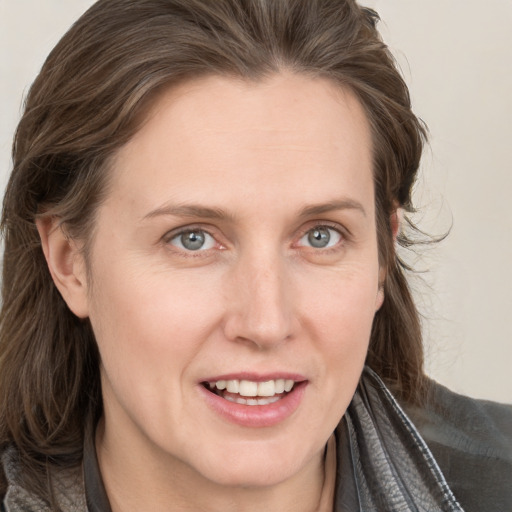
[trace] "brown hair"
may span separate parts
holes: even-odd
[[[56,289],[47,268],[35,222],[36,215],[57,216],[69,235],[89,241],[97,207],[108,188],[108,163],[116,151],[136,132],[148,107],[162,89],[182,81],[209,74],[221,74],[257,80],[284,69],[329,79],[354,91],[365,109],[372,128],[379,256],[387,274],[384,285],[385,301],[374,321],[367,362],[404,400],[418,400],[424,385],[420,323],[399,260],[395,253],[389,217],[397,204],[411,210],[411,190],[419,163],[426,131],[411,111],[408,91],[376,29],[377,15],[349,0],[99,0],[73,26],[50,54],[26,99],[25,112],[19,124],[13,146],[13,169],[4,200],[2,224],[5,246],[2,290],[3,306],[0,318],[0,444],[16,443],[32,487],[47,500],[52,501],[43,476],[48,462],[69,466],[80,463],[86,415],[102,413],[98,354],[90,323],[74,317]]]

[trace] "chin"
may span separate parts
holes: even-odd
[[[300,454],[296,448],[280,447],[266,447],[258,446],[259,443],[254,443],[253,449],[238,449],[232,446],[225,454],[213,453],[202,458],[196,466],[196,470],[205,478],[215,484],[230,487],[258,488],[275,486],[291,478],[308,466],[310,458],[312,463],[314,457],[307,458],[306,453]]]
[[[202,475],[215,484],[227,487],[254,488],[271,487],[278,485],[294,476],[298,469],[284,465],[279,462],[275,462],[268,465],[268,461],[264,467],[258,466],[257,467],[253,464],[242,464],[239,468],[218,467],[211,471],[207,471]]]

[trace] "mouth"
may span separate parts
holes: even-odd
[[[272,427],[281,424],[294,416],[303,401],[309,382],[305,377],[298,374],[282,373],[276,373],[272,375],[258,375],[246,373],[236,375],[232,374],[208,378],[202,381],[198,387],[205,402],[215,415],[225,421],[239,426],[252,428],[261,427]]]
[[[247,406],[267,406],[280,401],[293,391],[300,382],[295,380],[281,378],[283,379],[274,379],[261,382],[246,380],[240,380],[236,379],[202,382],[203,387],[210,392],[230,402]]]

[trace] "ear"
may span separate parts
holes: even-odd
[[[393,243],[396,243],[397,238],[401,228],[403,210],[396,205],[391,214],[390,219],[390,224],[392,233]],[[384,301],[385,296],[384,289],[384,285],[387,273],[386,269],[384,267],[380,267],[379,272],[379,285],[376,300],[376,311],[378,311],[382,305]]]
[[[385,296],[384,289],[384,283],[386,275],[386,271],[382,266],[379,271],[379,281],[376,299],[375,304],[375,312],[377,312],[381,307],[384,301]]]
[[[36,223],[44,253],[52,279],[64,300],[75,315],[85,319],[88,315],[88,308],[87,279],[85,261],[77,243],[66,235],[57,217],[37,218]]]
[[[403,213],[403,209],[396,206],[395,207],[391,214],[390,219],[390,223],[393,239],[395,243],[400,232],[402,223]]]

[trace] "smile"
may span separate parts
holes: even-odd
[[[209,390],[228,401],[239,404],[248,406],[267,405],[277,402],[293,389],[296,381],[289,379],[278,379],[261,382],[234,379],[232,380],[223,380],[213,381],[206,383]]]
[[[233,375],[215,379],[203,380],[198,388],[205,401],[215,414],[224,420],[246,427],[271,427],[284,421],[298,409],[303,399],[308,380],[301,376],[297,375],[276,376],[277,378],[264,377],[258,376],[255,380],[254,376],[241,375],[236,380]]]

